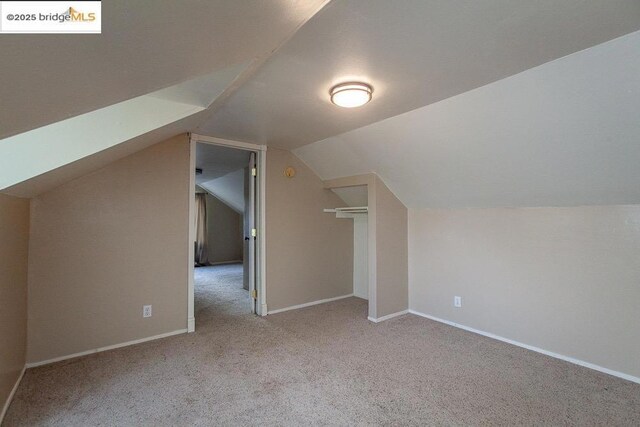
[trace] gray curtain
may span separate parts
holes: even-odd
[[[209,261],[208,259],[207,224],[206,199],[206,193],[198,193],[194,196],[196,197],[195,202],[196,207],[195,212],[195,228],[196,232],[195,251],[195,265],[208,265]]]

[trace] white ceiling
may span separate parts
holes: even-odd
[[[250,152],[243,150],[203,143],[196,144],[196,167],[202,169],[203,173],[200,175],[196,175],[196,183],[198,184],[218,178],[243,168],[249,165]]]
[[[155,2],[152,10],[140,3],[110,2],[104,5],[103,33],[99,35],[12,35],[0,38],[0,56],[12,59],[2,62],[0,86],[0,136],[21,132],[0,141],[0,187],[5,193],[23,197],[32,197],[166,138],[195,129],[199,123],[206,121],[226,97],[249,78],[261,64],[313,14],[324,4],[326,0],[261,2],[252,0],[240,3],[215,1],[191,3],[186,8],[169,1]],[[162,89],[150,92],[148,88],[157,86],[162,82]],[[180,83],[169,86],[178,78]],[[113,102],[124,97],[125,101]]]
[[[0,53],[2,57],[0,88],[0,139],[139,96],[240,63],[263,60],[278,47],[324,4],[326,0],[245,0],[239,1],[215,0],[182,2],[173,0],[136,1],[111,0],[103,2],[102,35],[57,34],[53,35],[5,35],[0,38]]]
[[[368,190],[366,185],[359,186],[355,186],[335,188],[331,189],[334,193],[336,193],[345,204],[350,207],[363,207],[368,206]]]
[[[210,105],[223,94],[234,80],[247,69],[247,63],[223,69],[171,87],[70,118],[4,139],[0,143],[0,189],[9,194],[25,197],[31,197],[61,184],[60,178],[74,179],[87,170],[86,165],[90,164],[93,169],[101,167],[119,158],[117,154],[124,156],[132,152],[130,148],[139,147],[141,139],[151,134],[156,135],[158,130],[171,128],[185,132],[210,113]]]
[[[250,152],[243,150],[203,143],[197,143],[196,148],[196,167],[202,169],[202,174],[196,176],[196,184],[239,213],[244,213],[244,168],[249,165],[250,157]]]
[[[457,0],[453,1],[431,0],[334,0],[309,21],[244,85],[229,98],[213,117],[198,128],[199,133],[275,146],[290,149],[329,137],[454,96],[555,59],[640,29],[640,1],[636,0]],[[374,86],[374,100],[363,108],[349,110],[334,107],[328,100],[328,90],[334,84],[349,80],[362,80]]]
[[[208,111],[204,111],[164,126],[129,140],[125,143],[119,144],[67,164],[2,190],[3,193],[26,198],[34,197],[72,180],[104,167],[110,163],[116,161],[148,147],[177,135],[186,133],[198,123]]]
[[[217,198],[238,213],[244,214],[245,201],[244,192],[244,178],[245,174],[244,170],[240,169],[235,171],[214,179],[200,183],[199,186]]]
[[[175,116],[143,134],[80,159],[4,190],[31,196],[144,147],[167,136],[186,131],[292,149],[325,179],[376,171],[407,206],[525,206],[639,202],[638,176],[638,70],[638,33],[604,44],[600,44],[640,29],[640,0],[448,0],[331,0],[293,0],[195,1],[185,4],[168,0],[159,0],[152,4],[116,0],[103,3],[103,35],[27,35],[0,37],[0,100],[0,145],[10,136],[144,95],[196,106],[191,116]],[[363,80],[374,85],[374,101],[360,109],[344,110],[329,104],[328,88],[344,80]],[[216,82],[216,96],[210,96],[211,82]],[[106,131],[98,125],[87,134]]]
[[[603,204],[640,204],[640,31],[448,99],[293,151],[324,179],[376,172],[405,205],[412,208],[433,207],[560,206]]]

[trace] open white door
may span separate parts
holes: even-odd
[[[250,156],[248,170],[249,170],[248,177],[248,196],[245,205],[245,212],[248,235],[245,235],[245,240],[248,244],[248,249],[246,254],[249,259],[244,261],[248,264],[248,271],[246,271],[250,294],[251,312],[256,314],[257,295],[255,259],[256,261],[256,216],[255,212],[256,206],[256,177],[257,173],[256,154],[251,151]]]

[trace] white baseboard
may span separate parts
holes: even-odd
[[[207,265],[208,266],[213,266],[229,264],[234,264],[243,263],[243,260],[232,260],[230,261],[212,262]]]
[[[0,414],[0,425],[1,425],[17,390],[26,370],[26,364],[22,369],[22,370],[11,391],[7,399],[4,404],[2,411]]]
[[[592,363],[566,356],[526,344],[473,328],[426,314],[410,309],[409,313],[432,320],[439,322],[477,334],[494,339],[523,348],[536,352],[574,364],[601,372],[633,382],[640,383],[640,378],[624,373],[600,366]]]
[[[375,323],[383,322],[384,321],[409,313],[409,310],[405,310],[387,315],[381,317],[375,318],[369,316],[368,319],[369,320]]]
[[[130,341],[112,345],[89,350],[59,357],[37,362],[31,362],[26,364],[26,368],[31,368],[46,365],[57,362],[101,352],[120,348],[133,345],[155,340],[188,332],[187,328],[178,330],[153,336]]]
[[[190,332],[195,332],[195,318],[193,317],[187,319],[187,332],[192,333]]]
[[[311,306],[325,303],[342,299],[351,297],[355,296],[352,294],[342,296],[324,299],[311,302],[274,310],[268,311],[267,314],[274,314],[292,310],[303,308]]]

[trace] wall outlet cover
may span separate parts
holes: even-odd
[[[457,307],[461,307],[462,305],[462,298],[459,296],[454,296],[454,306]]]
[[[151,317],[152,315],[152,305],[144,305],[143,308],[143,317]]]

